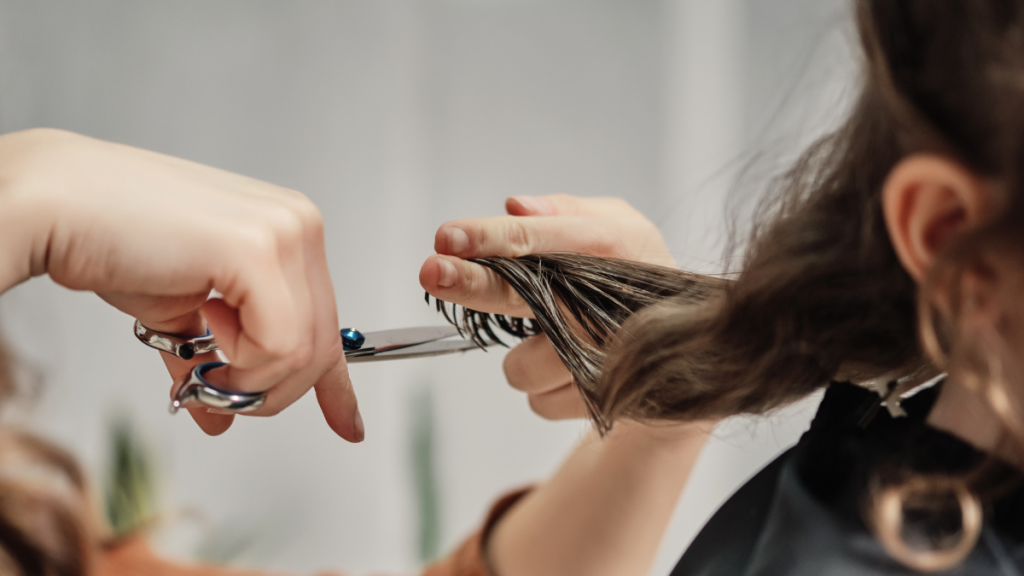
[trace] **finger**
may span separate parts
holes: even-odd
[[[309,321],[308,334],[298,349],[267,365],[251,369],[241,369],[233,365],[225,366],[209,372],[207,376],[211,383],[219,387],[250,392],[267,391],[266,401],[261,408],[246,415],[255,416],[270,416],[276,414],[300,398],[318,382],[325,386],[337,383],[350,390],[339,332],[333,286],[330,278],[323,241],[323,231],[318,212],[314,210],[303,217],[303,240],[299,248],[303,252],[293,254],[287,259],[311,265],[284,269],[293,293],[298,295],[299,309],[308,309]],[[342,413],[324,413],[334,429],[346,431],[350,439],[357,436],[351,432],[354,406],[335,405],[326,405],[327,410],[342,409]],[[233,328],[230,308],[213,304],[211,317],[221,313],[223,317],[211,322],[223,321],[229,333]],[[301,301],[305,290],[305,303]]]
[[[211,298],[202,305],[202,314],[206,321],[210,331],[215,337],[219,348],[229,360],[234,356],[236,343],[241,331],[241,327],[238,310],[228,306],[221,298]]]
[[[314,320],[310,343],[284,359],[283,365],[288,369],[285,373],[274,372],[277,379],[272,382],[267,381],[271,366],[245,371],[227,367],[219,370],[226,374],[233,388],[251,390],[268,389],[266,401],[261,408],[246,415],[255,416],[272,416],[295,402],[315,386],[324,394],[321,398],[321,407],[329,424],[336,432],[353,441],[357,441],[361,435],[354,396],[349,379],[339,332],[333,285],[330,278],[319,217],[317,211],[314,224],[307,226],[303,259],[311,264],[302,271],[305,286],[309,286],[309,304]]]
[[[101,292],[97,294],[109,304],[142,322],[148,328],[164,333],[184,335],[205,335],[205,324],[199,311],[208,296],[208,292],[176,296],[154,296],[123,292]]]
[[[198,405],[189,405],[185,406],[193,419],[206,434],[214,436],[224,433],[231,425],[234,417],[230,415],[208,413],[206,406]],[[207,354],[196,356],[190,360],[184,360],[172,354],[161,352],[160,354],[172,379],[172,394],[176,387],[191,371],[194,365],[204,362],[216,360],[216,354]]]
[[[317,399],[326,420],[331,429],[337,434],[350,442],[357,443],[362,442],[365,436],[364,423],[358,408],[357,398],[348,373],[343,355],[338,364],[326,373],[314,387]]]
[[[650,234],[644,220],[628,218],[608,218],[597,221],[593,217],[571,216],[557,218],[512,216],[500,216],[487,218],[458,220],[441,225],[435,236],[435,251],[440,254],[469,258],[503,256],[511,257],[550,252],[571,252],[614,257],[631,257],[633,252],[646,250],[645,241],[637,242],[637,238],[647,238]]]
[[[516,216],[583,216],[602,217],[643,216],[627,202],[621,199],[608,197],[590,198],[581,197],[564,194],[545,196],[514,196],[506,200],[506,210],[509,215]]]
[[[306,238],[311,263],[308,272],[317,324],[317,355],[313,362],[326,361],[327,370],[314,385],[319,405],[329,427],[343,438],[351,442],[361,442],[365,436],[363,422],[348,371],[343,349],[340,343],[337,307],[333,284],[329,271],[326,255],[322,220],[318,211],[310,216],[314,222],[307,227],[310,232]]]
[[[435,255],[427,258],[421,268],[419,277],[421,285],[429,294],[441,300],[483,312],[529,318],[533,317],[532,312],[519,294],[493,271],[480,265],[453,257]]]
[[[244,258],[244,266],[241,261],[231,277],[217,280],[213,287],[223,294],[223,300],[228,306],[237,310],[240,329],[233,340],[222,342],[218,340],[234,365],[241,369],[250,369],[265,365],[291,353],[300,345],[301,333],[301,321],[295,299],[281,266],[276,238],[261,240],[243,248],[243,252],[230,255],[233,259]]]
[[[216,414],[208,412],[208,407],[200,405],[188,405],[186,408],[193,419],[203,432],[210,436],[217,436],[222,434],[228,430],[233,422],[234,416],[225,414]]]
[[[588,417],[586,408],[575,384],[569,384],[555,390],[542,394],[535,394],[528,397],[530,406],[533,411],[545,419],[552,420],[579,419]]]
[[[243,368],[233,361],[239,352],[237,347],[241,337],[242,330],[239,311],[229,306],[221,300],[215,298],[209,300],[203,307],[203,312],[211,331],[216,338],[220,350],[231,364],[208,372],[206,377],[214,385],[227,390],[246,392],[261,392],[269,390],[288,376],[293,370],[283,361],[285,357],[277,358],[254,368]]]
[[[563,387],[572,382],[572,377],[545,334],[540,334],[526,339],[507,354],[502,365],[507,379],[512,388],[531,394],[543,394]]]

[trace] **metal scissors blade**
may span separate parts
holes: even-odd
[[[363,334],[365,340],[358,349],[346,349],[346,357],[356,357],[370,353],[378,354],[384,352],[415,346],[459,335],[458,329],[453,325],[443,326],[408,328],[370,332]]]
[[[371,354],[357,355],[346,353],[347,362],[352,363],[379,361],[433,356],[463,352],[483,348],[480,344],[472,340],[460,338],[456,340],[438,339],[432,341],[419,343],[402,347],[393,348]],[[498,342],[485,342],[487,346],[499,344]]]
[[[467,351],[502,344],[492,340],[476,341],[468,338],[454,325],[408,328],[362,333],[353,329],[343,329],[341,333],[347,361],[352,363],[380,361],[433,356]],[[187,403],[194,402],[217,408],[223,411],[241,413],[257,410],[266,400],[266,393],[240,393],[223,390],[209,383],[204,376],[205,372],[224,365],[220,363],[205,363],[197,366],[190,373],[176,388],[172,396],[171,413],[175,412]]]

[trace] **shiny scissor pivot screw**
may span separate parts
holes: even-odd
[[[343,343],[344,351],[359,350],[363,346],[366,340],[365,336],[359,331],[353,328],[343,328],[341,331],[341,336]]]

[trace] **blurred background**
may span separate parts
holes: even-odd
[[[172,154],[291,187],[309,195],[323,211],[342,324],[370,330],[439,322],[423,301],[417,278],[418,266],[432,251],[433,231],[446,220],[499,214],[508,195],[561,193],[625,197],[662,228],[680,264],[705,272],[722,271],[728,214],[747,214],[765,182],[807,143],[840,121],[856,71],[846,0],[288,0],[0,0],[0,132],[47,125]],[[239,419],[224,437],[206,438],[186,415],[167,415],[168,382],[158,355],[141,347],[131,334],[131,321],[90,294],[74,293],[37,278],[0,298],[3,332],[21,359],[22,372],[37,383],[34,401],[10,416],[72,450],[96,479],[98,499],[109,468],[136,452],[143,454],[160,523],[154,537],[166,554],[300,574],[335,568],[356,575],[378,572],[413,574],[423,561],[450,548],[477,526],[493,497],[549,475],[587,428],[584,422],[542,422],[503,380],[500,352],[352,367],[368,434],[364,443],[350,446],[327,429],[311,394],[275,419]],[[798,437],[815,408],[813,398],[763,418],[733,419],[717,429],[680,504],[652,574],[665,575],[704,521],[740,483]]]

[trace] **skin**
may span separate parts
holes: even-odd
[[[554,476],[536,487],[500,519],[484,547],[492,568],[500,576],[608,576],[648,572],[679,496],[715,422],[697,422],[684,425],[645,425],[634,422],[619,422],[603,440],[592,432],[576,447]],[[420,283],[435,297],[482,311],[531,317],[530,311],[515,293],[491,271],[466,259],[484,256],[516,256],[533,253],[568,251],[674,265],[660,233],[650,221],[622,200],[557,196],[512,198],[505,203],[508,216],[448,222],[440,227],[435,237],[436,256],[429,257],[420,270]],[[503,367],[510,385],[526,394],[532,410],[548,419],[582,418],[587,413],[569,374],[544,336],[539,335],[524,342],[508,353]]]
[[[114,306],[158,330],[180,333],[201,332],[209,324],[233,364],[217,383],[241,390],[270,390],[271,401],[258,415],[274,415],[313,386],[330,427],[347,439],[359,441],[364,432],[337,338],[336,307],[324,256],[322,224],[317,210],[296,192],[181,160],[54,130],[34,130],[0,137],[0,292],[32,276],[46,274],[68,288],[94,291]],[[500,520],[485,547],[490,563],[501,576],[642,574],[648,569],[674,505],[714,422],[667,426],[623,422],[604,439],[588,435],[555,474],[524,498]],[[572,251],[672,264],[659,233],[644,217],[620,200],[555,197],[516,197],[506,202],[507,216],[445,223],[435,237],[436,252],[420,269],[420,282],[435,297],[485,311],[529,317],[521,300],[493,273],[466,260],[479,256],[510,256],[549,251]],[[947,157],[917,154],[895,167],[883,190],[885,221],[900,261],[919,283],[927,279],[941,252],[994,216],[998,189]],[[966,273],[959,288],[972,304],[960,316],[962,333],[997,340],[994,346],[1010,351],[1024,348],[1024,306],[1016,303],[1024,285],[1024,272],[1014,256],[992,251]],[[533,411],[548,419],[579,418],[585,413],[579,395],[548,341],[538,336],[510,351],[503,368],[511,385],[525,393]],[[1024,462],[1016,443],[1006,442],[1011,421],[989,394],[951,379],[932,412],[930,423],[1017,464]],[[94,573],[106,576],[145,573],[165,575],[245,576],[250,573],[165,562],[138,539],[100,555]],[[205,431],[220,434],[230,425],[230,416],[192,411]],[[171,376],[180,377],[192,364],[166,357]],[[941,286],[932,292],[936,306],[949,308],[949,290]],[[223,293],[223,299],[207,300],[211,288]]]
[[[156,330],[180,334],[204,333],[208,324],[232,366],[214,372],[217,384],[230,389],[269,392],[266,405],[252,415],[269,416],[279,412],[314,387],[328,425],[341,436],[353,442],[363,439],[363,428],[338,337],[336,305],[324,251],[322,221],[317,209],[302,194],[263,182],[172,157],[48,128],[0,135],[0,246],[0,293],[29,278],[45,274],[67,288],[92,291],[117,308]],[[194,408],[189,410],[204,432],[218,435],[230,426],[232,417]],[[197,357],[191,363],[165,357],[172,378],[179,380],[193,364],[213,359]],[[222,298],[207,300],[212,288],[223,294]]]
[[[494,272],[466,260],[486,256],[514,257],[544,252],[574,252],[636,260],[668,266],[676,266],[660,233],[650,221],[625,201],[615,198],[582,198],[565,195],[542,197],[513,197],[506,201],[507,216],[449,221],[440,227],[435,236],[435,254],[421,266],[420,283],[432,296],[477,310],[530,318],[532,313],[516,292]],[[507,355],[503,367],[510,385],[526,393],[532,410],[548,419],[584,418],[586,413],[569,373],[544,335],[525,340]]]
[[[953,159],[930,154],[907,157],[890,172],[883,191],[883,208],[890,237],[899,259],[909,274],[921,285],[927,280],[943,251],[953,246],[997,214],[1000,195],[998,185],[979,177]],[[1000,362],[1001,372],[1012,393],[1020,391],[1011,385],[1020,371],[1019,351],[1024,349],[1024,309],[1019,296],[1024,288],[1024,269],[1017,254],[988,249],[963,274],[959,288],[965,304],[959,312],[957,329],[961,337],[981,342]],[[970,379],[953,372],[928,418],[932,426],[950,432],[978,448],[1024,468],[1024,455],[1017,440],[1021,431],[1013,429],[1020,419],[1016,407],[1022,399],[999,396],[1005,387],[984,387],[972,385]],[[950,286],[940,286],[931,292],[933,304],[943,310],[950,310]]]
[[[674,503],[714,422],[676,426],[648,426],[625,421],[602,440],[591,434],[577,447],[554,476],[517,503],[498,523],[485,547],[490,562],[500,576],[589,575],[637,574],[647,572]],[[530,314],[519,298],[491,272],[466,260],[473,257],[496,255],[510,256],[547,251],[577,251],[671,264],[659,234],[642,216],[620,201],[556,196],[543,198],[514,197],[507,202],[508,217],[448,222],[439,229],[434,243],[438,254],[425,261],[420,273],[421,284],[436,297],[486,311],[525,316]],[[882,192],[886,222],[898,257],[914,279],[923,284],[943,250],[994,215],[996,188],[949,158],[931,155],[908,157],[893,170]],[[969,333],[997,326],[1002,347],[1018,351],[1024,344],[1020,329],[1024,307],[1013,305],[1024,286],[1024,275],[1017,260],[1002,254],[987,254],[980,265],[966,272],[961,290],[974,304],[960,315],[961,329]],[[504,366],[510,384],[527,394],[531,408],[546,419],[577,418],[584,413],[579,396],[547,341],[540,337],[528,340],[510,352]],[[928,421],[979,447],[1021,465],[1022,459],[1014,444],[1007,442],[1006,418],[995,409],[989,397],[950,378]],[[932,292],[936,305],[949,308],[948,291],[940,287]],[[222,572],[193,567],[190,572],[165,572],[221,576]]]
[[[273,415],[314,387],[328,425],[346,440],[362,441],[364,431],[338,339],[337,312],[325,256],[321,218],[315,207],[298,192],[171,157],[56,130],[39,129],[0,136],[0,293],[29,278],[45,274],[67,288],[93,291],[113,306],[157,330],[180,334],[213,332],[232,366],[212,373],[216,383],[228,389],[269,391],[267,404],[255,416]],[[492,561],[503,576],[637,573],[649,567],[672,508],[704,440],[708,423],[660,428],[625,422],[604,439],[589,436],[576,448],[559,471],[516,506],[499,525],[489,546]],[[579,251],[672,264],[659,233],[644,217],[620,200],[557,197],[509,199],[509,216],[447,223],[437,234],[438,255],[424,264],[420,280],[437,297],[484,310],[522,315],[528,312],[490,272],[463,260],[478,255],[515,255],[541,251]],[[537,337],[513,350],[504,366],[512,385],[525,392],[537,414],[553,419],[581,417],[582,401],[547,341]],[[205,566],[189,566],[160,559],[140,537],[97,554],[92,573],[101,576],[148,574],[167,576],[254,576],[250,573]],[[218,435],[230,426],[233,416],[192,409],[192,416],[204,431]],[[179,379],[202,357],[189,362],[163,355],[172,378]],[[208,299],[211,289],[223,297]]]

